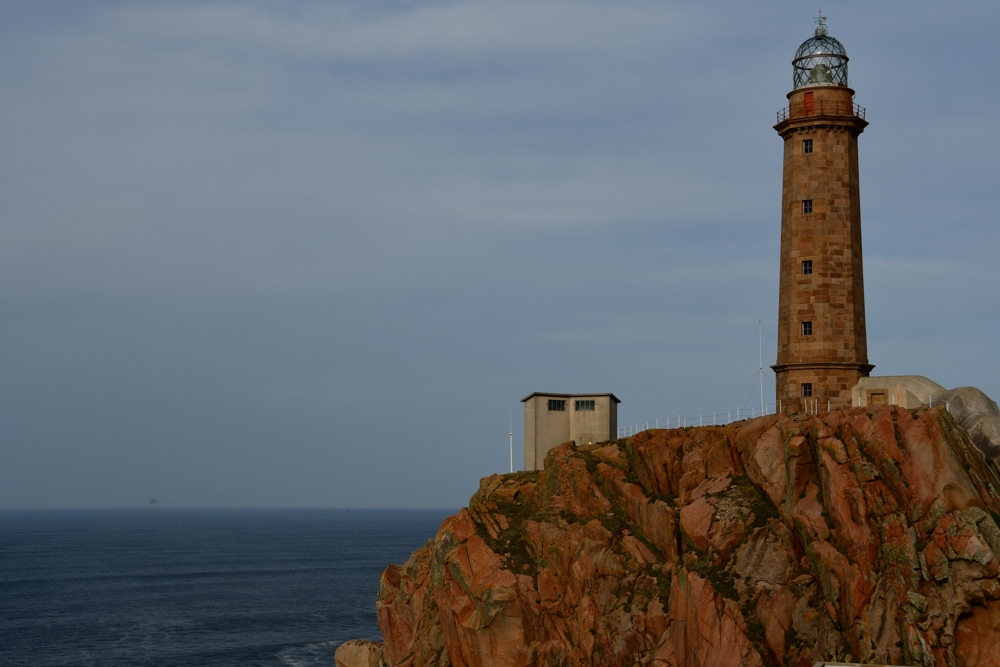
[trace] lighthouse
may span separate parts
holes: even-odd
[[[772,367],[776,375],[776,397],[785,412],[801,412],[851,406],[851,389],[873,369],[867,357],[858,161],[858,138],[867,125],[865,110],[854,103],[854,92],[848,85],[848,57],[842,44],[828,33],[824,17],[819,16],[814,35],[800,45],[793,60],[793,87],[774,127],[784,142],[781,225],[781,243],[777,361]]]

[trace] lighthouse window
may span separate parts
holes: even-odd
[[[802,336],[811,336],[813,333],[812,321],[806,321],[802,323]]]
[[[595,411],[595,400],[575,400],[575,411]]]
[[[802,397],[811,397],[813,394],[813,390],[812,383],[802,383],[801,387]]]
[[[562,400],[548,399],[548,410],[553,411],[566,411],[566,401]]]
[[[804,154],[813,153],[813,139],[805,139],[802,143],[802,151]]]
[[[802,275],[809,275],[813,273],[813,260],[803,260],[802,263]]]
[[[802,214],[811,214],[813,211],[813,200],[809,199],[805,199],[807,200],[802,200]]]

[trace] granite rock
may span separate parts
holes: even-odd
[[[549,451],[544,470],[486,477],[467,508],[445,521],[436,536],[401,566],[390,566],[382,577],[376,606],[385,644],[344,645],[336,656],[339,667],[390,665],[394,667],[574,665],[684,667],[780,665],[807,667],[818,661],[970,667],[1000,667],[1000,653],[993,645],[1000,628],[1000,500],[985,464],[966,433],[945,410],[879,406],[812,415],[770,416],[719,427],[645,431],[629,439],[582,447],[567,443]]]

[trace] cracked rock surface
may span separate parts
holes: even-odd
[[[384,643],[349,642],[336,654],[339,667],[497,666],[572,665],[684,667],[782,665],[808,666],[823,661],[958,667],[1000,667],[1000,528],[1000,496],[967,433],[944,410],[879,406],[812,415],[774,415],[720,427],[646,431],[628,439],[579,448],[568,442],[550,451],[543,470],[485,478],[468,508],[445,521],[436,536],[402,565],[391,565],[382,576],[376,605]]]

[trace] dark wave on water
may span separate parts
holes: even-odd
[[[374,608],[379,576],[389,563],[400,563],[434,534],[450,510],[150,510],[0,512],[0,666],[116,665],[147,666],[291,666],[332,665],[334,651],[344,640],[356,638],[380,639]]]

